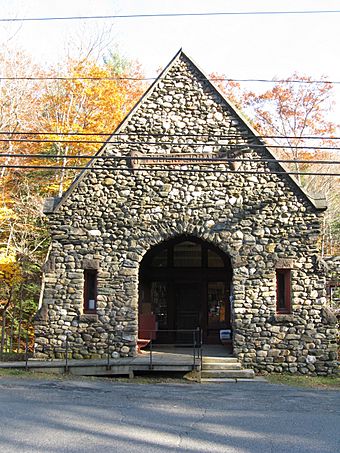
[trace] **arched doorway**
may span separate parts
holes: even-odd
[[[139,311],[140,323],[149,316],[153,315],[157,323],[157,341],[161,343],[185,343],[185,335],[169,331],[203,328],[203,342],[211,344],[219,343],[219,330],[231,329],[230,296],[230,291],[232,276],[232,269],[229,257],[219,249],[211,244],[192,236],[180,236],[162,243],[152,248],[144,257],[140,265],[139,286]]]

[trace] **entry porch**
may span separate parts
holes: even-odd
[[[28,359],[24,361],[16,362],[0,362],[0,368],[15,369],[24,369],[34,371],[49,372],[58,374],[67,373],[86,376],[106,376],[129,375],[131,378],[136,373],[144,371],[159,372],[178,372],[201,371],[202,363],[204,357],[214,357],[218,358],[225,357],[233,358],[228,348],[222,345],[203,345],[201,349],[190,347],[176,347],[172,345],[154,345],[152,348],[142,351],[134,357],[122,357],[115,359],[109,357],[101,359],[86,359],[82,360],[76,359],[48,360]]]

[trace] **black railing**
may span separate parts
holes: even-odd
[[[33,325],[31,320],[23,319],[15,320],[14,317],[7,319],[9,318],[6,313],[2,313],[0,317],[0,355],[4,354],[25,354],[27,350],[31,353],[33,353],[34,340]]]
[[[176,338],[181,337],[181,342],[175,342],[172,346],[179,347],[179,346],[188,348],[192,350],[192,368],[195,369],[199,366],[201,367],[202,363],[202,329],[198,327],[195,329],[181,329],[155,330],[143,329],[143,334],[147,333],[146,338],[139,338],[137,341],[137,345],[138,351],[142,350],[139,347],[138,342],[144,343],[145,347],[144,352],[149,352],[149,367],[152,371],[154,363],[154,357],[155,347],[162,348],[169,347],[169,345],[164,345],[157,340],[157,336],[167,336]]]
[[[201,367],[202,361],[202,330],[198,328],[192,330],[188,329],[168,330],[151,330],[143,329],[143,335],[147,338],[138,338],[137,345],[138,352],[140,352],[139,345],[142,340],[144,343],[143,355],[149,354],[148,367],[151,371],[156,364],[162,364],[172,366],[170,358],[168,363],[164,356],[156,363],[160,352],[166,353],[170,351],[169,347],[178,347],[178,355],[183,355],[191,357],[190,360],[183,359],[182,361],[177,359],[172,362],[174,366],[182,364],[191,365],[193,370]],[[20,340],[14,341],[14,335],[11,340],[6,336],[7,342],[3,342],[8,346],[2,348],[3,352],[10,352],[17,357],[15,360],[25,362],[25,370],[29,368],[28,363],[29,357],[32,357],[33,351],[33,338],[25,331],[26,335],[21,335]],[[78,347],[74,347],[70,341],[71,333],[67,331],[66,337],[62,344],[58,346],[58,360],[65,360],[65,372],[69,372],[69,360],[73,358],[78,351]],[[108,370],[115,361],[111,355],[114,349],[114,331],[109,331],[105,340],[106,344],[102,350],[107,351],[101,354],[102,359],[106,354],[106,366]],[[181,340],[170,344],[165,344],[159,341],[159,339],[164,340],[165,335],[174,340]],[[179,346],[189,349],[191,352],[181,352]],[[86,361],[83,366],[91,366],[91,361]],[[7,361],[4,353],[2,358],[0,353],[0,360]],[[5,337],[2,331],[0,337]],[[172,353],[177,354],[172,349]],[[15,343],[17,347],[13,347]],[[97,362],[101,359],[96,359]],[[13,360],[12,358],[7,360]]]

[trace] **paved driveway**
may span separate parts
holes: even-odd
[[[59,453],[64,452],[209,452],[255,452],[268,453],[294,452],[340,453],[340,391],[305,390],[263,383],[187,384],[148,384],[120,383],[109,381],[33,381],[4,378],[0,378],[0,451],[4,453],[21,452]]]

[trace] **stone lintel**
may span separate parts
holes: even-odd
[[[99,269],[99,260],[91,259],[84,259],[83,262],[83,269]]]
[[[294,259],[290,258],[278,258],[275,264],[275,268],[278,269],[293,269],[294,267]]]

